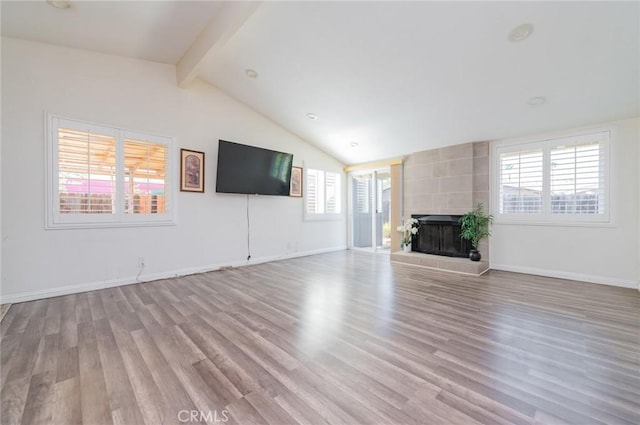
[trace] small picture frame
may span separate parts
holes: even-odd
[[[290,197],[302,197],[303,177],[303,171],[302,167],[292,166],[291,174],[290,189]]]
[[[181,149],[180,188],[180,190],[186,192],[204,192],[204,152],[194,151],[185,149]]]

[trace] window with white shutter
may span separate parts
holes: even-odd
[[[103,227],[158,224],[173,224],[173,210],[171,205],[170,156],[172,142],[170,138],[132,132],[120,129],[73,120],[49,116],[50,129],[47,140],[48,163],[47,218],[47,228]]]
[[[130,214],[162,214],[167,212],[166,197],[166,184],[168,149],[165,144],[129,139],[124,139],[124,188],[125,213]]]
[[[336,173],[326,172],[325,175],[325,212],[329,214],[340,214],[340,175]]]
[[[60,214],[68,215],[83,214],[115,214],[116,182],[116,138],[107,131],[100,131],[100,129],[78,129],[59,127],[57,131],[58,144],[57,149],[57,174],[58,194],[56,198],[57,208]]]
[[[307,178],[305,179],[307,186],[305,194],[306,200],[306,212],[311,214],[315,214],[322,213],[321,204],[322,204],[319,199],[320,196],[319,191],[321,172],[317,170],[309,169],[307,171]]]
[[[609,220],[609,201],[608,170],[609,132],[598,132],[575,136],[552,139],[540,142],[521,144],[500,145],[495,148],[497,190],[495,190],[496,221],[519,221],[535,223],[565,223],[605,222]]]
[[[305,216],[317,218],[324,217],[330,217],[339,215],[341,211],[341,175],[338,173],[312,169],[307,169],[305,200]]]
[[[500,154],[500,182],[499,186],[500,196],[500,214],[533,214],[542,212],[543,161],[543,154],[541,149],[528,151],[512,152]]]
[[[551,213],[556,214],[605,214],[605,197],[604,158],[601,154],[601,143],[597,141],[587,141],[583,143],[553,146],[550,152],[550,173]]]

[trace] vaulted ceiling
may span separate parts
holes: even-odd
[[[194,77],[210,83],[347,164],[400,156],[416,151],[472,141],[506,138],[638,116],[640,111],[640,2],[202,2],[180,1],[127,2],[111,1],[72,1],[69,9],[56,9],[44,1],[24,2],[2,1],[2,35],[166,63],[176,64],[176,84],[186,87]],[[509,31],[523,23],[532,24],[533,32],[523,41],[508,41]],[[246,75],[248,68],[258,73],[254,79]],[[260,141],[240,141],[257,145]]]

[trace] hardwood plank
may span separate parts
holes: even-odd
[[[236,389],[237,392],[243,395],[262,388],[256,376],[252,376],[252,371],[248,368],[249,362],[242,358],[237,348],[228,343],[220,334],[202,324],[195,326],[187,326],[181,325],[181,328],[197,346]]]
[[[317,359],[312,364],[312,368],[332,387],[339,390],[348,395],[354,401],[366,407],[379,418],[374,419],[376,423],[388,422],[399,423],[415,423],[416,419],[406,414],[402,409],[409,400],[404,399],[402,403],[391,404],[388,400],[393,400],[393,396],[398,396],[394,392],[384,388],[372,380],[367,381],[363,374],[340,365],[340,361],[329,356],[330,360],[320,361]]]
[[[246,398],[241,398],[228,406],[227,408],[233,420],[240,424],[264,425],[268,425],[268,423],[264,417],[252,406]]]
[[[507,425],[514,424],[520,424],[525,425],[533,422],[528,418],[524,418],[521,416],[512,416],[507,419],[497,414],[491,410],[475,404],[469,400],[458,396],[443,389],[436,397],[437,400],[466,415],[472,418],[476,421],[485,424]],[[536,417],[539,417],[539,411],[536,411]]]
[[[347,363],[328,353],[323,359],[316,359],[316,363],[322,368],[324,374],[331,375],[336,382],[336,385],[340,385],[343,381],[353,392],[365,392],[368,398],[375,401],[375,406],[382,406],[387,410],[391,410],[395,413],[395,409],[401,409],[410,399],[375,379],[373,375],[357,370]],[[371,369],[364,369],[368,371]]]
[[[316,424],[321,425],[325,425],[331,423],[324,419],[322,415],[315,410],[294,393],[289,391],[285,391],[277,395],[274,399],[276,403],[301,425],[312,425]]]
[[[23,414],[30,384],[30,376],[15,379],[6,383],[0,392],[1,405],[0,412],[0,423],[5,424],[20,424]]]
[[[60,330],[62,314],[62,299],[56,298],[50,301],[52,302],[48,305],[45,317],[45,325],[44,332],[46,335],[59,334]]]
[[[136,345],[129,331],[121,327],[112,327],[112,331],[117,344],[118,350],[121,356],[139,408],[146,424],[158,424],[165,423],[166,410],[162,404],[162,395]],[[171,423],[174,418],[168,416],[166,419]]]
[[[46,424],[50,423],[52,419],[55,400],[55,374],[50,371],[32,375],[27,398],[25,404],[25,408],[20,423],[25,424]]]
[[[31,316],[28,321],[19,345],[15,351],[15,354],[10,363],[6,377],[3,386],[9,381],[13,379],[18,379],[24,377],[30,377],[37,358],[38,348],[40,344],[40,340],[43,335],[44,321],[44,317]]]
[[[79,377],[79,367],[78,347],[73,347],[59,351],[57,365],[57,376],[56,381],[59,382],[72,378]]]
[[[146,304],[138,297],[138,292],[134,289],[136,285],[128,285],[119,287],[120,291],[124,294],[128,301],[131,305],[136,311],[140,309],[145,307]]]
[[[181,410],[196,410],[196,407],[178,378],[165,359],[149,334],[145,328],[132,332],[133,339],[144,361],[147,365],[153,379],[162,394],[162,402],[166,412],[165,419],[178,418],[178,415]]]
[[[107,314],[104,308],[102,300],[100,296],[100,291],[93,291],[87,293],[88,300],[91,314],[93,320],[100,320],[105,318]]]
[[[283,409],[276,403],[274,403],[272,398],[264,391],[258,391],[247,395],[245,398],[266,421],[270,425],[293,424],[298,423],[287,411]]]
[[[208,358],[193,364],[194,368],[215,395],[212,399],[213,401],[217,401],[224,406],[226,406],[239,399],[242,398],[242,394],[223,372],[218,369]]]
[[[5,335],[0,341],[0,389],[4,384],[8,373],[11,369],[10,366],[11,362],[15,360],[14,354],[19,348],[24,333]]]
[[[404,409],[406,413],[423,422],[427,418],[435,423],[444,423],[443,420],[448,423],[476,425],[480,425],[480,423],[463,412],[442,402],[428,391],[419,391],[414,396],[407,404]]]
[[[60,344],[61,349],[74,347],[78,345],[77,323],[76,319],[75,306],[77,296],[75,294],[68,296],[62,297],[61,319],[60,330],[61,339]]]
[[[299,368],[290,375],[288,380],[285,384],[288,390],[297,394],[303,401],[309,405],[326,421],[330,423],[358,423],[356,416],[361,415],[366,416],[366,414],[359,405],[352,406],[345,404],[346,400],[338,398],[344,393],[333,393],[330,387],[324,383],[312,372],[304,368]]]
[[[54,379],[57,368],[58,360],[58,348],[60,339],[58,334],[48,335],[45,333],[40,340],[35,363],[31,374],[37,374],[50,371],[54,373]]]
[[[61,425],[68,424],[78,424],[82,423],[81,394],[79,376],[55,383],[55,402],[53,414],[52,423]]]
[[[3,424],[49,423],[56,424],[175,424],[181,411],[195,415],[193,423],[205,423],[208,415],[228,414],[228,424],[299,424],[310,425],[374,423],[405,424],[443,423],[516,425],[577,423],[626,425],[640,423],[640,293],[632,290],[492,270],[481,277],[454,275],[391,263],[383,256],[360,252],[344,251],[102,290],[12,305],[0,326],[0,419]]]
[[[116,422],[133,424],[138,423],[143,423],[144,421],[128,376],[126,370],[124,363],[111,329],[107,320],[101,320],[94,323],[101,364],[104,371],[105,383],[108,394],[109,406],[112,413],[112,419]]]
[[[0,306],[0,321],[1,323],[8,311],[11,306],[11,304],[6,303],[1,305]]]
[[[20,313],[24,304],[13,304],[0,324],[0,328],[2,332],[1,337],[3,338],[8,335],[14,335],[23,333],[27,325],[28,321],[28,315]]]
[[[76,322],[80,323],[93,320],[91,313],[89,301],[87,293],[78,294],[76,301]]]
[[[111,410],[109,396],[107,390],[94,327],[92,322],[83,322],[78,325],[78,354],[81,400],[82,422],[89,424],[112,424]]]

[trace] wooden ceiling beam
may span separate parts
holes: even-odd
[[[258,1],[250,2],[239,1],[237,2],[222,2],[220,8],[214,16],[180,60],[177,64],[176,69],[177,85],[184,88],[190,82],[197,77],[198,72],[200,65],[208,56],[213,54],[230,38],[239,30],[259,6],[262,3]]]

